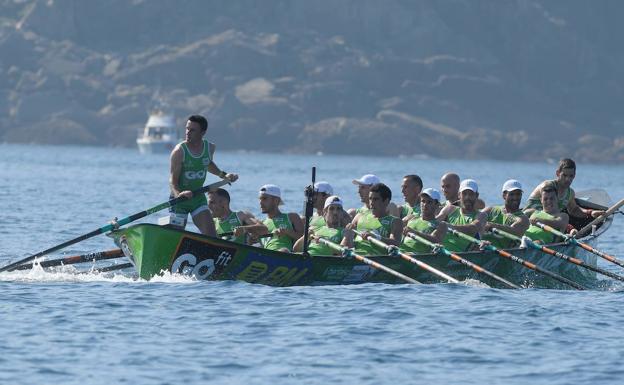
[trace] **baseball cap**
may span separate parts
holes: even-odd
[[[364,185],[371,185],[375,184],[380,183],[380,178],[375,175],[371,174],[367,174],[362,176],[362,177],[358,179],[354,179],[352,182],[353,184]]]
[[[460,185],[459,192],[461,192],[465,190],[471,190],[476,193],[478,193],[478,187],[477,182],[471,179],[466,179],[462,181]]]
[[[503,193],[518,190],[523,191],[522,185],[519,181],[514,179],[511,179],[506,181],[503,185],[502,190]]]
[[[341,208],[343,205],[343,203],[339,196],[333,195],[331,196],[329,196],[325,201],[324,208],[326,208],[331,205],[339,205]]]
[[[334,194],[333,193],[333,189],[331,185],[327,182],[323,181],[319,181],[321,182],[316,182],[314,185],[314,192],[324,193],[330,195]]]
[[[280,198],[280,204],[284,202],[281,199],[281,191],[279,187],[273,184],[266,184],[261,187],[259,191],[259,196],[267,195],[275,197]]]
[[[420,194],[421,195],[426,195],[430,197],[431,199],[436,200],[439,202],[441,201],[441,196],[439,191],[435,189],[431,188],[424,188]]]

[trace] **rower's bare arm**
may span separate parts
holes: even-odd
[[[303,251],[303,247],[304,237],[302,236],[296,241],[293,247],[293,252],[301,252]]]
[[[350,219],[354,219],[357,214],[357,209],[353,208],[347,210],[348,215],[352,218]]]
[[[233,173],[227,173],[219,168],[213,160],[212,160],[206,168],[206,170],[212,174],[217,176],[223,179],[226,179],[232,182],[236,181],[238,179],[238,175]],[[214,154],[217,146],[213,143],[209,143],[210,159],[214,159]]]
[[[293,230],[287,230],[286,233],[289,237],[295,240],[296,240],[303,236],[304,228],[303,222],[299,216],[295,213],[289,213],[288,215],[290,220],[293,227]]]
[[[477,198],[476,202],[475,203],[475,209],[480,210],[484,209],[486,207],[485,203],[481,198]]]
[[[343,238],[341,242],[341,246],[349,247],[350,248],[354,247],[354,242],[355,234],[353,230],[357,228],[357,223],[359,219],[359,215],[360,214],[356,215],[352,222],[346,225],[343,234]]]
[[[579,207],[575,199],[575,194],[573,190],[572,189],[570,196],[570,200],[568,201],[567,208],[567,212],[568,212],[570,216],[584,218],[582,217],[587,217],[587,213],[582,209]]]
[[[169,182],[171,191],[173,196],[176,197],[180,196],[182,191],[179,187],[179,180],[181,173],[182,169],[183,157],[183,151],[181,147],[177,145],[172,152],[170,156],[170,175]],[[191,198],[193,193],[187,192],[189,193],[187,198]]]
[[[445,221],[452,210],[453,211],[455,208],[455,206],[451,205],[447,205],[446,207],[445,205],[436,217],[437,220],[441,221]]]
[[[414,215],[412,214],[410,214],[401,219],[403,223],[404,228],[410,220],[414,218]]]
[[[535,188],[529,196],[527,203],[527,208],[526,206],[525,213],[526,213],[528,209],[535,211],[533,210],[537,207],[531,207],[531,202],[540,202],[541,192],[542,189],[545,182],[542,182],[536,187]],[[529,217],[532,213],[532,212],[527,214]]]
[[[390,245],[396,245],[396,246],[400,245],[401,239],[402,239],[403,223],[399,218],[398,218],[393,221],[391,231],[390,237],[386,239],[382,238],[383,239],[381,240]]]
[[[439,222],[435,230],[431,233],[432,242],[439,243],[437,244],[442,243],[443,240],[446,234],[448,229],[446,223],[444,222]]]
[[[515,220],[511,225],[509,230],[511,230],[509,232],[519,237],[523,236],[530,225],[529,218],[525,215],[518,215]]]

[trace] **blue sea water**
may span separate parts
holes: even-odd
[[[242,384],[390,384],[404,383],[521,384],[621,383],[624,356],[622,286],[611,282],[608,290],[587,292],[529,289],[518,291],[494,289],[477,284],[396,285],[374,284],[346,286],[277,288],[239,282],[200,282],[177,276],[166,276],[147,281],[136,279],[131,272],[94,274],[67,267],[57,272],[31,271],[0,273],[0,384],[45,383],[86,384],[130,383],[137,384],[217,383]],[[98,228],[114,217],[124,217],[167,200],[168,156],[162,155],[141,156],[133,149],[74,147],[52,147],[0,144],[0,266]],[[554,175],[554,164],[340,156],[310,156],[217,152],[216,162],[225,170],[240,173],[240,180],[230,188],[234,207],[258,213],[256,191],[261,184],[274,183],[282,187],[286,210],[300,211],[303,204],[302,188],[309,183],[311,166],[318,166],[317,179],[329,181],[350,207],[360,205],[352,179],[373,172],[389,184],[399,201],[401,176],[418,172],[426,186],[438,186],[440,174],[451,170],[480,182],[481,196],[488,203],[498,203],[502,182],[511,177],[521,180],[528,189]],[[580,164],[575,189],[605,188],[616,202],[624,196],[623,167]],[[624,258],[622,239],[624,217],[618,214],[611,229],[599,240],[601,249]],[[56,255],[71,255],[114,248],[106,236],[98,236],[70,247]],[[601,262],[601,267],[617,272],[623,270]],[[155,223],[157,215],[144,219]]]

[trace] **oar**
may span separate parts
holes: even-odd
[[[403,280],[406,282],[414,284],[420,284],[420,282],[414,279],[394,270],[363,256],[356,254],[350,249],[339,245],[324,238],[320,238],[317,240],[321,243],[326,245],[332,249],[342,253],[342,256],[350,258],[351,257],[368,265],[372,267],[383,271],[387,273]]]
[[[557,257],[566,261],[609,277],[622,281],[624,281],[624,277],[586,263],[580,259],[572,257],[534,242],[528,238],[525,238],[527,244],[531,247],[544,253]],[[493,228],[491,232],[515,241],[523,241],[520,237],[506,232],[499,229]]]
[[[559,231],[548,225],[546,225],[538,221],[535,225],[546,231],[556,235],[571,243],[588,251],[608,261],[618,265],[624,268],[624,262],[615,257],[600,251],[585,243],[579,241],[575,238]]]
[[[575,236],[575,238],[580,238],[586,234],[590,229],[591,231],[592,226],[599,224],[605,220],[611,215],[616,212],[622,212],[617,210],[624,205],[624,198],[610,208],[606,210],[603,214],[591,221],[591,222],[581,229],[578,232]]]
[[[550,271],[544,269],[534,264],[524,260],[504,250],[499,249],[490,244],[485,243],[482,241],[463,233],[449,227],[448,231],[457,236],[477,245],[487,250],[493,251],[502,257],[507,258],[530,269],[545,275],[579,290],[585,290],[585,288],[577,283]]]
[[[368,240],[373,244],[386,250],[389,256],[393,256],[397,255],[406,260],[417,265],[419,267],[451,283],[459,283],[458,280],[431,266],[407,254],[402,252],[395,246],[391,246],[380,240],[381,239],[376,238],[374,234],[371,234]],[[362,233],[360,231],[354,230],[358,235],[362,236]]]
[[[101,273],[113,271],[118,270],[122,270],[128,268],[133,267],[133,263],[123,263],[125,264],[112,265],[104,267],[91,270],[85,273],[87,273],[91,274],[96,273]]]
[[[129,223],[172,206],[187,199],[183,197],[178,197],[145,210],[119,220],[114,224],[108,224],[93,231],[45,250],[0,268],[0,272],[13,270],[17,266],[66,247],[95,236],[101,234],[114,230],[118,226],[122,226]],[[227,179],[214,183],[193,191],[194,196],[230,183]]]
[[[439,252],[460,263],[471,268],[476,272],[484,274],[493,279],[501,283],[510,288],[517,289],[521,289],[521,287],[516,285],[474,263],[470,261],[465,259],[443,247],[441,245],[437,245],[422,237],[412,233],[408,233],[407,236],[413,239],[418,242],[422,243],[431,248],[433,252]]]
[[[49,260],[40,262],[39,264],[42,268],[81,263],[112,259],[121,258],[125,256],[120,249],[113,249],[111,250],[67,257],[60,259]],[[34,264],[32,263],[17,266],[14,270],[27,270],[32,268]]]

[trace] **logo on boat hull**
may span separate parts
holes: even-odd
[[[170,270],[172,273],[193,276],[199,280],[209,279],[211,276],[220,274],[227,266],[231,261],[237,249],[206,241],[185,237],[181,241],[177,251],[174,255]]]

